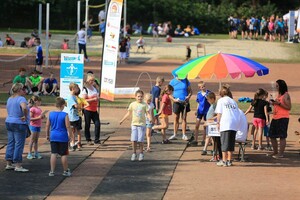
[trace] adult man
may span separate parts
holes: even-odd
[[[188,140],[188,139],[186,135],[186,131],[187,119],[186,121],[187,114],[190,110],[190,106],[189,99],[190,99],[192,95],[192,91],[190,83],[187,78],[181,79],[177,77],[172,80],[171,80],[169,84],[174,88],[173,96],[169,96],[173,102],[174,122],[174,134],[168,140],[172,140],[176,139],[176,135],[179,127],[179,119],[181,114],[182,120],[182,139],[184,140]]]
[[[50,72],[49,74],[49,78],[46,78],[43,83],[42,87],[42,91],[43,95],[59,96],[57,95],[59,95],[58,88],[58,83],[56,79],[55,80],[53,72]]]

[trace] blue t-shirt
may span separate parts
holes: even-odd
[[[43,54],[42,45],[40,45],[36,47],[36,51],[37,53],[36,58],[38,59],[42,59],[43,58]]]
[[[155,102],[155,98],[159,98],[161,92],[161,88],[160,87],[155,85],[156,86],[153,86],[151,91],[152,97],[152,103],[154,104],[154,108],[157,109],[156,106]],[[159,101],[158,102],[159,104]]]
[[[205,95],[202,95],[202,93],[200,90],[197,94],[197,97],[196,102],[199,104],[197,112],[199,114],[204,114],[206,115],[210,106],[209,102],[208,102],[206,97],[207,95],[210,91],[208,90],[206,90]]]
[[[184,101],[188,95],[188,87],[190,86],[190,82],[186,79],[178,80],[180,79],[175,78],[171,80],[169,84],[174,87],[173,97],[176,99],[180,99],[178,100]]]
[[[67,114],[68,113],[57,111],[53,111],[49,113],[50,129],[50,141],[53,142],[68,142],[69,138],[68,139],[68,134],[65,122],[65,118]]]
[[[52,79],[48,78],[44,80],[44,83],[48,84],[50,88],[53,88],[53,84],[57,84],[57,80],[55,78],[51,80]]]
[[[78,111],[74,106],[74,105],[78,104],[77,101],[76,97],[72,95],[69,95],[67,99],[67,109],[69,117],[70,122],[73,122],[79,120],[79,116]]]
[[[22,96],[18,96],[16,97],[10,97],[7,101],[6,109],[8,114],[6,120],[4,121],[8,123],[25,124],[29,124],[30,120],[29,108],[27,106],[28,111],[28,113],[27,118],[26,116],[27,121],[22,121],[21,119],[24,115],[21,108],[21,103],[25,103],[27,105],[27,100]]]

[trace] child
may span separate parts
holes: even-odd
[[[206,121],[206,115],[208,110],[210,106],[209,102],[208,102],[206,97],[209,92],[210,94],[210,90],[206,90],[205,83],[202,81],[201,80],[198,84],[198,88],[201,90],[197,93],[197,97],[196,102],[198,103],[197,108],[197,110],[195,114],[196,115],[196,119],[195,132],[194,131],[195,140],[190,144],[197,146],[198,142],[198,136],[200,124],[202,119],[205,121]],[[204,126],[204,130],[201,145],[205,147],[204,148],[202,152],[202,155],[206,155],[207,153],[206,151],[208,143],[209,143],[209,139],[208,138],[206,142],[206,130]]]
[[[35,66],[36,71],[37,71],[41,74],[42,74],[42,70],[43,58],[43,52],[41,42],[39,38],[37,38],[35,39],[36,45],[36,68]]]
[[[270,145],[270,141],[269,132],[270,124],[266,124],[264,127],[264,135],[266,138],[267,145],[266,149],[269,151],[272,151],[272,146]],[[263,96],[263,101],[264,99],[267,103],[267,110],[268,116],[267,114],[267,119],[270,123],[270,114],[272,110],[271,106],[270,105],[269,101],[267,101],[268,96],[268,92],[266,91],[264,98]]]
[[[216,120],[216,116],[215,111],[217,103],[216,102],[216,97],[215,93],[211,92],[207,94],[207,100],[210,104],[209,110],[208,111],[206,115],[206,118],[208,123],[217,121]],[[221,144],[220,137],[212,137],[214,144],[214,149],[213,158],[209,161],[217,161],[222,158]],[[217,156],[217,150],[218,152],[219,159]]]
[[[41,98],[38,96],[32,96],[30,100],[29,99],[29,104],[31,104],[32,105],[30,109],[30,131],[32,132],[29,144],[29,152],[27,156],[27,159],[31,159],[30,160],[35,158],[40,159],[42,159],[42,157],[38,152],[38,141],[41,130],[42,120],[45,117],[42,111],[39,107],[41,104]],[[34,153],[32,156],[32,148],[34,148]]]
[[[158,113],[156,114],[159,116],[161,123],[161,125],[157,125],[152,128],[155,129],[161,129],[161,131],[163,139],[162,144],[167,144],[171,143],[166,137],[166,131],[168,127],[169,123],[168,116],[171,115],[172,115],[172,107],[171,100],[169,97],[170,94],[171,96],[174,90],[173,86],[169,85],[166,85],[162,93],[161,94],[161,104],[162,104]]]
[[[145,41],[143,38],[143,36],[139,36],[141,37],[136,41],[137,46],[137,50],[136,53],[138,53],[140,48],[143,49],[143,53],[145,53],[145,47],[144,49]]]
[[[127,63],[130,56],[130,52],[131,46],[130,40],[131,40],[129,36],[127,38],[126,55],[126,59],[125,59]]]
[[[78,105],[77,103],[78,107],[77,107],[80,123],[81,125],[82,123],[83,109],[88,106],[89,106],[89,103],[83,98],[79,97],[80,92],[81,92],[79,87],[78,90],[75,94],[76,98]],[[81,151],[82,146],[81,141],[81,131],[79,130],[77,130],[77,139],[78,139],[77,143],[74,144],[78,146],[77,147],[78,151]],[[76,134],[74,133],[73,133],[74,135]]]
[[[136,101],[131,103],[129,106],[128,111],[125,115],[120,121],[120,125],[122,124],[125,119],[131,115],[132,115],[131,130],[131,139],[133,147],[133,153],[131,157],[131,161],[135,161],[137,156],[136,152],[137,146],[137,144],[139,144],[140,152],[138,160],[143,162],[144,158],[143,149],[143,145],[146,128],[146,113],[150,120],[151,123],[152,121],[147,104],[143,102],[144,96],[144,92],[141,90],[136,90],[135,95]]]
[[[190,46],[187,45],[186,48],[187,51],[186,56],[186,61],[189,61],[191,57],[191,50]]]
[[[151,148],[150,149],[151,139],[151,135],[152,127],[153,125],[151,121],[150,123],[150,119],[146,116],[146,131],[147,143],[147,147],[146,151],[149,152],[150,152]],[[151,119],[154,119],[154,104],[150,101],[152,101],[152,95],[148,93],[145,96],[145,100],[147,104],[149,110],[150,116],[151,114]]]
[[[64,39],[61,45],[61,49],[64,50],[70,49],[69,48],[69,43],[68,45],[69,40],[68,39]]]
[[[164,77],[157,76],[159,77],[156,78],[156,82],[155,86],[153,86],[151,91],[152,97],[153,97],[152,102],[154,105],[154,111],[156,114],[158,110],[159,112],[160,107],[159,103],[159,99],[161,92],[161,87],[164,82]],[[158,122],[158,121],[155,117],[154,121],[155,119],[154,123],[157,124]]]
[[[253,101],[245,113],[245,115],[249,113],[250,112],[252,108],[254,108],[254,112],[253,125],[255,128],[255,130],[253,136],[253,140],[252,144],[251,149],[256,149],[255,143],[257,134],[258,134],[258,141],[259,145],[257,149],[257,150],[261,150],[263,149],[262,144],[262,135],[264,126],[269,123],[268,119],[267,106],[267,102],[264,100],[263,99],[266,94],[266,92],[264,89],[260,88],[255,92],[254,99]]]
[[[75,136],[77,132],[77,135],[80,134],[80,130],[82,129],[82,123],[79,116],[78,111],[78,104],[77,99],[75,94],[78,93],[79,89],[79,86],[75,83],[70,83],[69,86],[70,94],[67,99],[67,109],[69,117],[69,119],[72,131],[71,130],[70,141],[70,147],[72,151],[75,151],[77,147],[75,144]]]
[[[124,62],[126,58],[126,54],[127,42],[125,38],[120,42],[119,48],[120,54],[119,53],[120,62],[121,64],[123,60]]]
[[[49,176],[54,176],[55,174],[55,170],[56,164],[57,154],[61,156],[61,160],[63,167],[64,173],[61,175],[66,176],[71,176],[71,172],[69,168],[68,167],[67,155],[69,154],[68,148],[68,144],[70,129],[70,123],[68,115],[65,111],[64,113],[63,110],[66,104],[64,99],[57,96],[56,101],[56,110],[49,113],[49,116],[46,123],[46,136],[48,141],[49,139],[51,146],[51,152],[50,163],[51,169],[49,173]]]

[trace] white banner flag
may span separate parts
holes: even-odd
[[[297,27],[297,32],[300,33],[300,8],[298,11]]]
[[[101,84],[101,93],[100,97],[107,100],[112,101],[114,100],[114,96],[116,77],[116,73],[118,54],[120,26],[122,12],[123,0],[111,0],[108,8],[105,29],[105,39],[103,49],[102,63]]]

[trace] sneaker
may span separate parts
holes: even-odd
[[[71,175],[71,173],[70,169],[66,169],[68,170],[64,171],[62,175],[68,177],[72,176]]]
[[[169,139],[170,140],[177,140],[175,133],[174,135],[170,136]]]
[[[201,146],[204,146],[205,145],[205,141],[201,141]]]
[[[136,157],[136,153],[133,153],[131,157],[131,161],[135,161],[137,156]]]
[[[101,144],[101,141],[100,140],[96,140],[95,139],[94,144]]]
[[[188,137],[184,134],[182,136],[182,140],[188,141]]]
[[[5,170],[14,170],[15,168],[15,166],[13,165],[6,165]]]
[[[226,162],[227,166],[232,166],[233,164],[231,160],[229,160]]]
[[[40,159],[44,158],[38,153],[35,153],[35,158]]]
[[[190,142],[194,141],[195,137],[194,139],[194,135],[192,135],[188,141]]]
[[[169,140],[167,139],[163,141],[162,140],[162,144],[169,144],[173,143]]]
[[[31,160],[35,158],[31,153],[28,153],[27,158],[27,159]]]
[[[90,140],[86,142],[88,143],[86,144],[90,145],[94,145],[94,143]]]
[[[202,155],[207,155],[207,151],[205,150],[203,150],[201,154]]]
[[[29,170],[22,167],[15,167],[14,171],[19,172],[28,172]]]
[[[218,161],[216,165],[219,166],[227,167],[227,166],[226,162],[225,162],[221,160],[219,162]]]
[[[138,161],[143,161],[144,159],[144,155],[145,154],[141,153],[139,155]]]
[[[52,177],[56,174],[54,172],[50,171],[49,174],[50,177]]]

